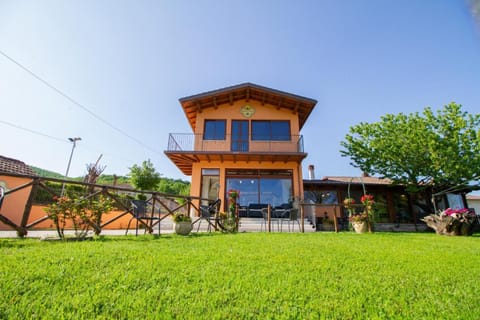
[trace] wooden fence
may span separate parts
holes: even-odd
[[[94,230],[99,233],[102,229],[107,227],[126,215],[134,216],[134,209],[131,202],[137,195],[142,194],[150,204],[151,214],[157,209],[158,220],[137,219],[139,223],[151,234],[156,225],[166,218],[174,214],[179,213],[200,217],[200,204],[202,200],[209,201],[202,198],[176,195],[152,191],[144,191],[120,187],[92,184],[78,181],[23,175],[0,173],[4,177],[25,179],[27,182],[4,191],[3,199],[0,203],[0,221],[7,226],[16,231],[19,237],[25,237],[29,231],[41,223],[51,219],[47,213],[43,216],[30,222],[33,204],[40,204],[47,205],[54,202],[56,197],[60,197],[64,186],[66,190],[73,189],[76,194],[80,194],[83,199],[92,199],[100,195],[111,199],[118,210],[111,211],[116,213],[107,220],[99,223],[89,223]],[[20,208],[15,208],[15,214],[5,212],[9,197],[27,189],[31,190]],[[57,184],[60,188],[53,188],[51,184]],[[200,218],[196,218],[193,223],[199,222]],[[158,214],[161,209],[162,214]]]

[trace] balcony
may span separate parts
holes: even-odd
[[[294,161],[299,162],[306,157],[303,145],[303,137],[300,135],[292,135],[284,139],[277,137],[279,140],[272,141],[246,140],[240,140],[232,139],[232,135],[226,135],[224,140],[204,140],[202,135],[196,134],[186,134],[172,133],[169,135],[168,148],[165,153],[182,171],[185,175],[191,175],[192,166],[194,162],[207,161],[243,161],[247,162],[254,161],[268,161],[272,162],[277,161]]]
[[[296,152],[303,153],[303,137],[300,135],[292,135],[286,139],[273,141],[232,140],[231,135],[226,135],[225,140],[204,140],[202,136],[203,135],[195,134],[170,133],[169,138],[168,147],[167,151],[177,151],[214,152]]]

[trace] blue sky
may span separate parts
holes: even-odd
[[[164,156],[169,132],[186,133],[192,132],[177,100],[182,97],[245,82],[250,82],[319,100],[302,132],[308,157],[304,162],[304,176],[310,163],[315,165],[317,178],[327,175],[360,175],[359,170],[350,166],[349,159],[340,157],[340,143],[351,126],[363,121],[374,122],[386,113],[417,112],[427,106],[438,109],[452,101],[462,104],[466,112],[480,112],[480,29],[466,0],[419,0],[269,1],[152,1],[124,1],[102,0],[66,1],[56,0],[32,1],[0,0],[0,67],[0,154],[64,174],[72,146],[67,137],[81,137],[73,156],[70,177],[85,174],[87,163],[92,163],[103,153],[101,164],[106,165],[105,173],[127,174],[129,166],[149,158],[164,177],[188,179]],[[77,102],[81,107],[53,90],[11,61],[5,55],[15,60]]]

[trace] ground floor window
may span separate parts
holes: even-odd
[[[208,199],[211,201],[215,201],[219,196],[219,186],[220,188],[219,179],[219,169],[202,169],[201,192],[201,198]],[[208,201],[203,199],[201,205],[208,205]]]
[[[289,204],[293,198],[292,181],[293,174],[292,170],[250,170],[230,169],[226,171],[226,191],[233,189],[240,191],[239,206],[244,207],[259,204],[269,204],[273,207],[277,207]]]

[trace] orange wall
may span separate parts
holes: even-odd
[[[0,209],[0,214],[6,217],[16,224],[19,225],[21,221],[25,207],[27,201],[31,190],[31,186],[15,192],[11,194],[6,195],[3,201],[3,205]],[[0,175],[0,181],[6,184],[7,189],[12,189],[19,186],[26,184],[32,181],[31,179],[25,178],[8,176]],[[0,230],[12,230],[12,228],[0,222]]]
[[[127,214],[102,229],[106,230],[111,229],[125,229],[132,216],[131,214]],[[35,221],[46,216],[45,210],[46,206],[34,205],[32,208],[29,220],[28,222],[30,223]],[[52,220],[48,219],[36,225],[35,225],[33,229],[54,229],[55,226]],[[112,211],[102,216],[102,223],[103,223],[121,214],[124,211]],[[131,221],[130,228],[135,228],[135,221]],[[67,224],[67,229],[72,225]]]
[[[231,120],[290,120],[290,134],[293,136],[299,136],[299,127],[298,114],[291,111],[267,104],[263,105],[260,102],[252,100],[248,101],[245,100],[235,101],[233,105],[227,104],[220,105],[216,108],[212,108],[204,109],[201,113],[197,113],[197,125],[195,132],[197,140],[195,146],[196,150],[211,151],[230,151]],[[289,169],[293,171],[293,192],[295,197],[299,198],[303,198],[303,194],[302,171],[301,164],[293,161],[288,162],[280,161],[277,162],[267,161],[262,162],[254,161],[247,162],[243,161],[212,161],[195,162],[192,169],[191,190],[191,196],[200,197],[201,181],[201,169],[206,168],[213,168],[220,169],[220,187],[219,194],[224,195],[226,191],[225,188],[225,170],[228,168],[283,169]],[[204,121],[212,119],[225,119],[227,138],[225,141],[202,141]],[[298,152],[297,148],[296,141],[288,142],[262,142],[250,141],[250,150],[257,152]],[[244,117],[240,112],[241,108],[247,104],[255,108],[255,113],[249,118]]]
[[[210,108],[202,110],[202,112],[197,113],[196,127],[194,133],[199,134],[203,134],[203,128],[204,120],[208,119],[245,120],[290,120],[291,124],[291,135],[299,135],[299,127],[298,114],[292,112],[281,108],[267,104],[263,105],[260,102],[252,100],[247,101],[245,100],[240,100],[233,103],[233,105],[227,104],[219,105],[218,108]],[[248,104],[256,109],[255,113],[249,118],[244,117],[240,112],[240,108]],[[227,134],[231,133],[230,121],[227,121]],[[231,144],[225,144],[229,147]]]

